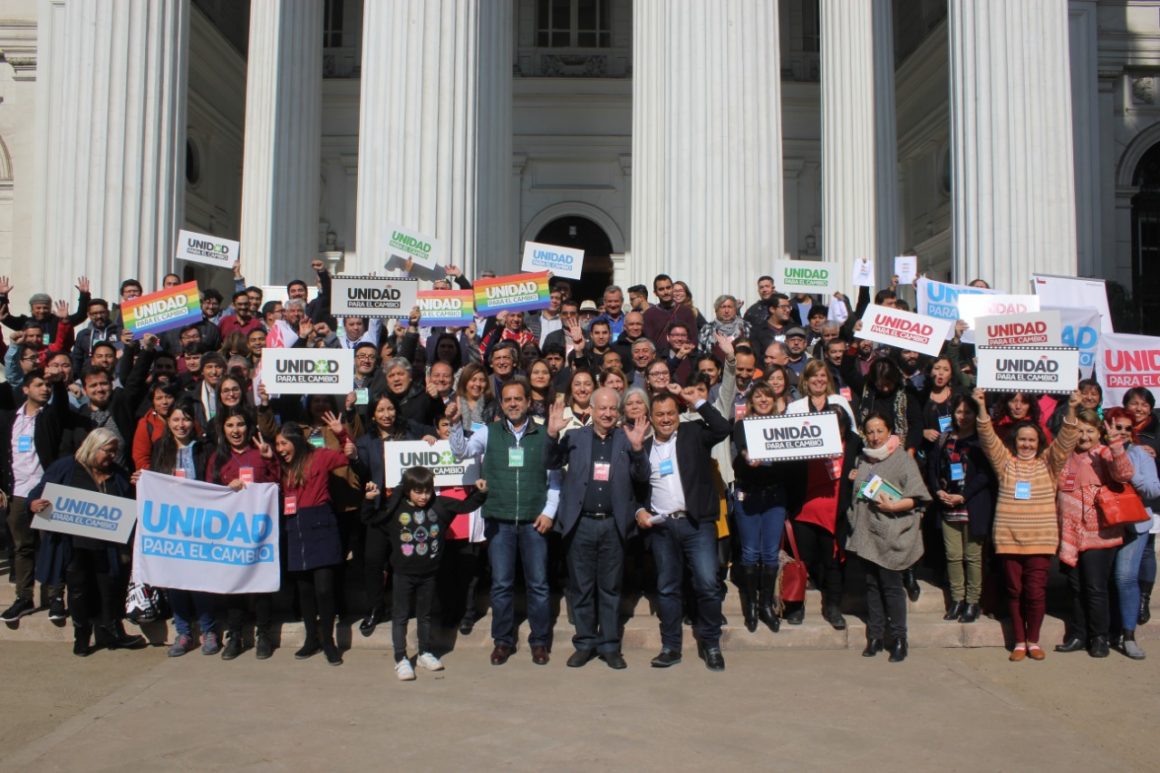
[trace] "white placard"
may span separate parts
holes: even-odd
[[[816,413],[786,414],[774,416],[750,416],[743,419],[748,455],[751,460],[762,461],[781,461],[836,457],[843,453],[842,440],[837,416],[832,411]]]
[[[555,276],[579,280],[581,276],[585,253],[583,249],[573,249],[560,246],[527,241],[524,247],[521,270],[525,272],[532,272],[549,271]]]
[[[932,356],[938,355],[947,337],[946,330],[954,324],[951,320],[935,318],[872,304],[867,307],[861,321],[861,329],[854,332],[856,337]]]
[[[1022,314],[1039,311],[1039,297],[1032,295],[991,294],[981,295],[961,295],[958,300],[959,319],[965,321],[969,326],[962,336],[962,341],[975,344],[975,320],[979,317],[1012,314]]]
[[[837,288],[837,264],[830,262],[808,261],[781,259],[775,261],[774,281],[776,290],[782,293],[789,294],[793,293],[831,295]]]
[[[137,518],[136,503],[134,499],[122,498],[48,482],[44,487],[43,498],[51,502],[53,506],[33,515],[31,526],[36,529],[123,544],[127,543]]]
[[[270,394],[347,394],[353,390],[354,364],[354,351],[350,349],[316,348],[264,348],[262,354],[260,378]]]
[[[898,278],[899,285],[905,285],[912,284],[917,278],[917,256],[896,256],[894,259],[894,273]]]
[[[1124,394],[1131,388],[1138,387],[1149,389],[1155,397],[1160,395],[1160,338],[1150,336],[1116,333],[1103,333],[1100,337],[1098,355],[1096,359],[1096,376],[1103,388],[1104,407],[1122,406]]]
[[[133,573],[137,581],[159,587],[228,594],[276,592],[280,585],[278,485],[273,483],[249,484],[239,491],[209,483],[143,471],[137,486],[137,519]]]
[[[473,484],[479,477],[480,464],[477,458],[468,458],[458,462],[450,447],[449,441],[441,440],[430,446],[426,441],[384,441],[385,488],[393,488],[399,485],[403,471],[411,467],[422,466],[431,469],[435,476],[435,486],[460,486]]]
[[[947,339],[953,335],[954,327],[953,323],[961,318],[958,303],[960,297],[972,295],[996,295],[1001,293],[996,290],[959,285],[931,280],[922,276],[916,281],[917,313],[936,318],[950,320],[953,324],[947,328]]]
[[[995,348],[976,346],[976,367],[978,386],[985,390],[1007,392],[1024,391],[1069,394],[1076,389],[1079,377],[1079,353],[1075,348],[1053,347],[1013,347]]]
[[[441,245],[439,241],[431,236],[392,225],[387,225],[388,235],[386,247],[388,263],[394,258],[404,262],[409,258],[414,265],[429,269],[435,269],[438,257],[441,252]]]
[[[1110,312],[1104,279],[1065,277],[1051,275],[1031,274],[1031,284],[1035,294],[1039,296],[1043,307],[1090,309],[1094,308],[1101,316],[1101,331],[1107,333],[1113,332],[1112,318]]]
[[[339,317],[407,318],[417,304],[418,282],[414,278],[394,277],[356,277],[342,276],[332,278],[330,307],[332,315]]]
[[[184,230],[180,230],[178,236],[176,259],[232,270],[235,262],[239,259],[240,249],[238,241],[231,240]]]
[[[873,287],[875,284],[875,262],[867,258],[858,258],[853,262],[851,281],[852,286],[857,287]]]
[[[976,343],[982,346],[997,347],[1029,346],[1038,347],[1063,346],[1060,312],[1054,310],[1041,311],[1017,314],[992,316],[980,316],[975,319],[976,335]]]
[[[1061,345],[1078,348],[1080,352],[1080,369],[1083,378],[1090,378],[1094,370],[1101,334],[1100,314],[1096,309],[1068,308],[1053,308],[1059,313],[1062,327],[1061,336]]]

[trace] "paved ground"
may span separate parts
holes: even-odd
[[[629,651],[629,670],[615,673],[596,660],[580,671],[565,668],[566,647],[559,646],[549,667],[535,667],[523,650],[504,668],[487,665],[485,651],[469,648],[449,655],[443,674],[422,673],[416,683],[397,683],[387,653],[355,649],[341,668],[328,668],[320,658],[297,663],[284,648],[266,663],[255,662],[250,652],[231,664],[196,654],[168,661],[161,647],[141,652],[100,652],[82,661],[64,643],[0,642],[0,688],[6,693],[0,728],[1,770],[215,769],[332,770],[378,767],[419,770],[494,769],[542,770],[762,768],[887,770],[1155,770],[1160,650],[1140,664],[1116,654],[1101,662],[1080,653],[1011,665],[1002,649],[918,649],[904,665],[863,659],[854,651],[727,651],[728,670],[711,674],[693,657],[667,672],[648,668],[649,651]]]

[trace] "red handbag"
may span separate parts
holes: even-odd
[[[1150,517],[1140,497],[1132,487],[1118,483],[1109,483],[1101,487],[1095,496],[1100,525],[1105,528],[1120,525],[1125,525],[1148,521]]]
[[[786,520],[783,536],[783,551],[786,540],[789,544],[791,560],[782,563],[779,570],[780,598],[782,602],[804,602],[808,578],[808,573],[804,563],[800,560],[791,522]]]

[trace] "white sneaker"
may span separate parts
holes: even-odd
[[[429,671],[440,671],[444,669],[444,666],[438,657],[428,652],[420,654],[417,659],[417,664],[425,669]]]
[[[398,680],[403,681],[412,681],[416,679],[415,673],[409,659],[405,658],[395,664],[395,670]]]

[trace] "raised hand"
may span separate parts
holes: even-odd
[[[9,295],[14,288],[8,276],[0,276],[0,295]]]
[[[721,350],[727,360],[732,358],[734,355],[734,347],[731,339],[720,331],[716,331],[714,335],[717,347]]]
[[[460,418],[460,413],[457,399],[451,401],[445,406],[444,411],[445,416],[452,425],[458,422]]]
[[[625,434],[633,450],[638,451],[642,450],[645,436],[649,425],[647,421],[641,416],[630,425],[624,427]]]
[[[346,396],[345,405],[345,410],[349,412],[353,409],[357,402],[357,397],[356,393],[352,391]]]
[[[421,320],[421,313],[418,306],[414,306],[411,311],[408,318],[408,323],[410,327],[415,328],[419,327]]]
[[[266,443],[260,435],[256,435],[253,439],[253,443],[258,450],[262,458],[267,459],[273,458],[273,451],[270,445]]]
[[[322,419],[326,427],[332,431],[337,436],[341,435],[344,431],[344,427],[339,417],[335,415],[332,411],[327,411],[322,415]]]
[[[313,324],[309,318],[304,317],[299,323],[298,330],[298,334],[299,338],[306,339],[308,340],[314,336],[314,328]]]
[[[85,276],[80,276],[77,280],[76,289],[81,293],[91,293],[91,284],[89,279]]]
[[[325,264],[323,260],[319,259],[314,259],[311,263],[311,269],[317,273],[321,273],[325,269]]]
[[[549,408],[548,414],[547,433],[550,437],[555,438],[559,437],[560,432],[567,426],[568,422],[564,415],[565,405],[561,402],[554,402]]]
[[[986,408],[986,399],[984,390],[978,387],[973,390],[973,395],[974,399],[978,405],[980,411],[985,412]]]
[[[269,394],[264,382],[260,382],[258,388],[258,393],[261,405],[266,407],[269,403]]]
[[[695,404],[698,398],[698,391],[692,386],[681,389],[680,396],[690,408]]]
[[[462,272],[460,268],[454,265],[448,265],[445,269],[445,275],[449,277],[457,277],[462,275]]]
[[[68,317],[68,311],[69,305],[67,301],[59,300],[54,304],[55,314],[59,318],[63,319]]]

